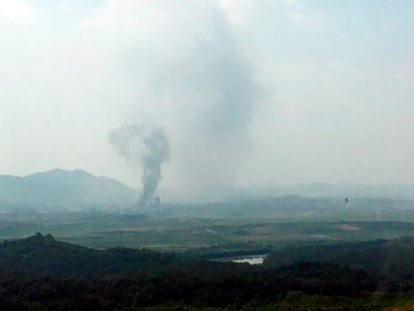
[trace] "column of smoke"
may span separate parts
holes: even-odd
[[[153,128],[149,130],[144,129],[136,125],[124,125],[112,131],[109,137],[111,142],[115,147],[120,155],[126,159],[130,163],[135,165],[138,164],[142,165],[142,191],[138,199],[137,204],[139,208],[146,208],[154,205],[158,205],[160,201],[159,197],[155,196],[161,176],[161,165],[170,159],[170,150],[168,140],[162,128]]]

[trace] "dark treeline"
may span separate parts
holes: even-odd
[[[164,304],[173,302],[188,305],[218,307],[228,306],[237,309],[249,303],[254,302],[265,304],[275,302],[285,297],[292,291],[299,291],[306,294],[314,295],[359,297],[362,291],[370,291],[375,289],[375,282],[362,272],[354,271],[344,271],[338,266],[316,266],[317,271],[326,269],[335,276],[338,269],[338,277],[303,278],[294,276],[294,272],[299,267],[292,267],[293,274],[287,271],[280,275],[279,271],[265,272],[261,270],[240,267],[229,269],[221,264],[215,264],[206,269],[201,265],[194,265],[183,268],[171,268],[169,272],[157,273],[148,273],[142,272],[131,275],[115,275],[98,278],[84,278],[80,277],[64,278],[58,278],[13,272],[0,272],[0,310],[33,308],[37,306],[51,310],[72,309],[114,309],[133,308]],[[313,263],[308,263],[306,268],[314,269]]]
[[[380,305],[369,303],[371,294],[379,291],[385,295],[406,292],[414,288],[412,274],[389,274],[360,268],[345,257],[342,263],[321,262],[320,258],[334,258],[334,253],[341,254],[342,244],[336,250],[331,244],[313,248],[321,256],[313,261],[297,260],[287,264],[275,264],[276,254],[269,257],[264,267],[251,266],[247,264],[236,264],[204,261],[173,254],[161,254],[145,250],[117,249],[99,251],[56,241],[50,236],[37,235],[27,239],[2,243],[0,247],[0,310],[30,309],[53,310],[124,310],[145,309],[150,306],[166,306],[170,309],[186,306],[197,308],[259,309],[271,306],[275,310],[284,310],[283,305],[288,301],[292,310],[302,310],[300,305],[295,309],[293,306],[301,301],[308,308],[303,310],[319,310],[321,301],[315,302],[316,297],[327,300],[328,310],[348,310],[352,309],[379,310]],[[355,258],[356,250],[364,250],[363,243],[348,243],[347,248],[351,258]],[[373,257],[378,255],[370,249],[369,245],[385,246],[387,242],[365,244],[365,248]],[[303,256],[299,248],[295,248],[295,253],[290,258]],[[413,249],[409,241],[402,244],[407,255],[407,248]],[[303,246],[302,250],[309,252],[308,246]],[[324,255],[323,248],[330,253]],[[315,309],[311,309],[311,304],[315,304]]]
[[[273,252],[264,262],[264,267],[272,270],[281,268],[297,262],[317,262],[321,264],[328,264],[345,265],[353,268],[362,270],[380,280],[384,281],[380,284],[388,284],[385,289],[389,290],[392,283],[393,291],[404,290],[414,287],[414,237],[403,237],[392,240],[381,240],[365,242],[341,242],[329,245],[320,245],[316,244],[304,245],[292,245]]]

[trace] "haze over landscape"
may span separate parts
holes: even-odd
[[[0,60],[1,64],[0,93],[0,172],[4,175],[26,175],[59,167],[68,170],[83,169],[96,175],[114,178],[142,190],[143,165],[128,165],[111,144],[110,135],[118,127],[137,124],[147,129],[162,128],[169,142],[171,159],[163,164],[159,192],[164,201],[190,201],[210,194],[217,200],[222,188],[321,182],[333,183],[358,182],[368,184],[413,182],[414,127],[411,117],[414,113],[413,82],[413,3],[409,1],[299,1],[295,0],[257,1],[241,0],[171,1],[94,0],[90,1],[13,0],[0,2]]]
[[[62,310],[315,311],[414,311],[414,116],[414,1],[401,0],[0,0],[0,310]]]

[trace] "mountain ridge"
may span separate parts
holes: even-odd
[[[96,176],[83,170],[74,170],[70,171],[57,168],[49,171],[40,172],[24,176],[0,175],[0,201],[9,203],[26,204],[32,204],[48,206],[79,206],[101,204],[131,204],[135,202],[137,197],[137,190],[109,177],[100,176]]]

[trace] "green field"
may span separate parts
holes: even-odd
[[[414,223],[398,221],[320,221],[316,222],[306,221],[288,221],[256,219],[233,219],[229,218],[219,219],[197,218],[160,218],[152,216],[132,215],[118,215],[106,213],[99,213],[71,212],[73,213],[40,215],[36,217],[22,217],[18,219],[0,219],[0,240],[14,239],[28,236],[38,232],[51,234],[61,240],[85,246],[96,248],[105,248],[117,246],[136,248],[147,248],[159,251],[184,251],[202,249],[210,249],[214,252],[220,250],[226,251],[241,250],[274,249],[285,243],[300,241],[305,242],[332,243],[338,241],[363,241],[381,239],[397,239],[402,236],[414,236]]]

